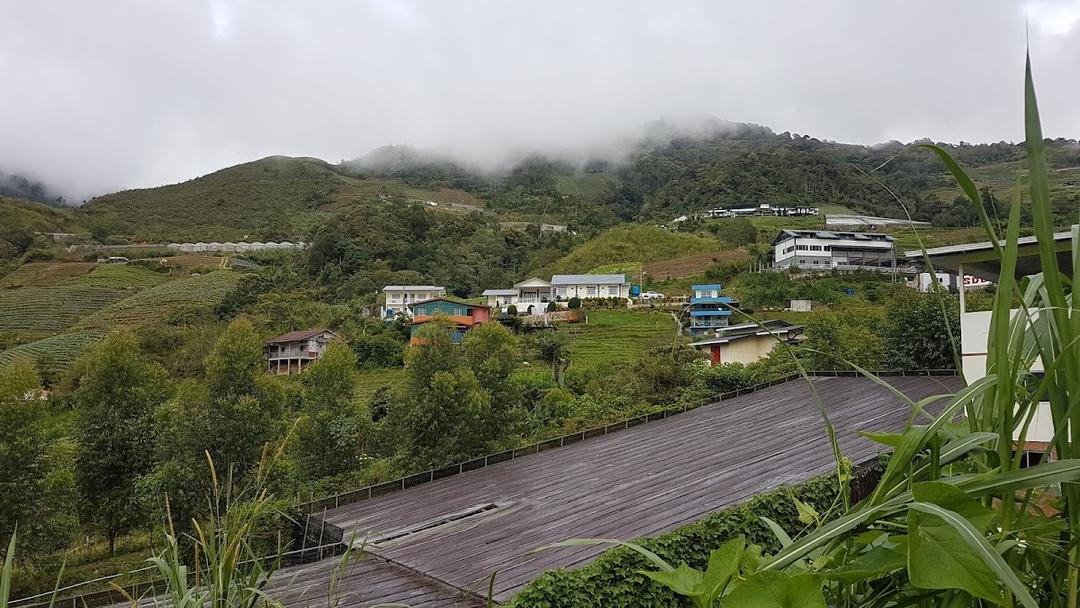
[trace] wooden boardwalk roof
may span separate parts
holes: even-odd
[[[795,483],[832,469],[833,459],[819,412],[804,381],[794,381],[619,432],[327,511],[326,520],[360,536],[369,535],[368,551],[424,574],[429,586],[440,581],[449,600],[435,592],[423,606],[462,606],[460,588],[483,593],[488,575],[497,569],[496,598],[503,602],[544,571],[554,567],[572,568],[588,562],[603,549],[594,547],[568,548],[526,555],[532,549],[565,539],[584,537],[633,538],[665,532],[780,485]],[[854,433],[859,430],[898,430],[910,414],[908,407],[885,389],[863,378],[817,378],[814,382],[837,430],[845,455],[857,462],[871,458],[880,449]],[[914,399],[959,390],[962,381],[955,377],[895,377],[886,380]],[[370,575],[351,577],[341,590],[378,587],[380,578]],[[394,578],[395,592],[381,595],[383,601],[408,601],[408,584]],[[322,563],[307,567],[312,573],[328,567]]]

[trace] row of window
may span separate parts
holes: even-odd
[[[831,251],[831,246],[827,245],[798,245],[795,249],[802,251]],[[787,251],[791,251],[790,247]]]
[[[392,303],[399,303],[403,301],[407,302],[427,300],[437,296],[426,294],[423,296],[412,294],[390,293],[388,296],[388,301]]]
[[[606,295],[609,297],[620,297],[620,287],[617,285],[610,285],[606,287]],[[586,286],[585,295],[587,297],[598,297],[598,286]],[[564,298],[568,295],[568,288],[565,286],[558,286],[556,289],[557,296]]]

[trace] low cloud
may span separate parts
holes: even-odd
[[[1027,21],[1047,134],[1075,137],[1080,127],[1074,101],[1080,94],[1080,33],[1075,1],[1018,3],[1001,0],[855,2],[679,3],[615,0],[584,3],[479,1],[464,3],[394,0],[347,3],[299,3],[282,0],[219,0],[167,3],[122,0],[106,4],[43,0],[0,5],[0,170],[41,179],[76,200],[101,192],[181,181],[232,164],[274,154],[317,156],[335,162],[393,144],[436,150],[477,166],[495,167],[511,156],[535,151],[585,154],[617,148],[660,117],[706,115],[847,142],[873,143],[891,140],[997,141],[1021,138],[1022,69]]]

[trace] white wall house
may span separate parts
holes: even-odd
[[[567,300],[574,297],[583,298],[629,298],[630,292],[630,286],[624,274],[581,274],[579,275],[553,275],[550,283],[553,287],[555,297],[559,300]]]
[[[938,284],[943,288],[952,292],[958,292],[960,288],[959,275],[953,273],[943,272],[937,272],[933,275],[928,272],[922,272],[917,275],[912,286],[922,293],[932,292],[935,275]],[[977,276],[967,275],[964,278],[963,285],[964,289],[983,288],[994,284]]]
[[[399,314],[410,315],[409,305],[417,302],[446,296],[446,288],[439,286],[413,285],[390,285],[383,288],[383,303],[380,314],[385,319],[389,319]]]
[[[988,282],[997,282],[1000,278],[1000,263],[991,241],[927,249],[926,253],[934,267],[965,278],[959,291],[962,369],[965,381],[970,384],[985,376],[992,313],[988,311],[967,312],[966,308],[965,291],[971,287],[972,279]],[[1025,437],[1025,449],[1041,452],[1053,440],[1053,422],[1048,402],[1041,402]],[[1042,269],[1036,236],[1019,238],[1016,272],[1017,278],[1040,273]],[[1070,232],[1061,232],[1054,235],[1059,267],[1063,269],[1072,269]],[[923,253],[919,251],[906,254],[914,261],[922,259]],[[1037,359],[1032,365],[1032,372],[1043,371],[1042,363]],[[1019,308],[1011,311],[1013,318],[1022,313]],[[1028,312],[1037,319],[1038,311],[1033,309]]]
[[[774,253],[774,269],[825,270],[852,270],[861,269],[883,271],[894,271],[896,267],[895,246],[892,236],[878,233],[818,231],[813,230],[782,230],[773,241]]]
[[[535,314],[545,311],[549,302],[554,301],[563,306],[571,297],[590,298],[629,297],[630,287],[624,274],[584,274],[580,275],[553,275],[552,280],[548,281],[533,277],[515,284],[512,289],[488,289],[481,294],[487,298],[487,304],[495,309],[504,311],[513,304],[520,314]]]

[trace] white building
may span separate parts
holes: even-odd
[[[825,270],[853,270],[860,269],[880,271],[896,271],[895,243],[892,236],[886,234],[855,232],[839,232],[808,230],[782,230],[773,241],[774,253],[774,269]]]
[[[487,304],[492,307],[504,311],[512,304],[520,314],[532,314],[542,312],[546,309],[547,303],[555,299],[553,285],[549,282],[535,277],[516,283],[512,289],[490,289],[483,291],[481,295],[487,297]]]
[[[553,275],[550,283],[554,289],[556,298],[560,300],[567,300],[574,297],[583,298],[629,298],[630,292],[630,286],[624,274],[581,274],[579,275]]]
[[[992,243],[984,242],[927,249],[926,254],[935,268],[967,277],[971,276],[989,282],[997,282],[1000,277],[1000,262]],[[988,311],[967,312],[965,296],[966,285],[959,290],[962,369],[963,376],[969,385],[986,375],[986,369],[990,324],[992,313]],[[1053,424],[1049,403],[1044,401],[1039,406],[1029,428],[1026,438],[1026,449],[1040,452],[1047,447],[1053,438]],[[1016,274],[1018,278],[1040,273],[1042,269],[1036,236],[1019,238]],[[1060,232],[1053,235],[1059,266],[1066,273],[1072,268],[1071,249],[1071,233]],[[1037,359],[1031,367],[1033,372],[1042,372],[1042,364]],[[924,254],[920,251],[907,253],[908,258],[922,258]],[[1030,310],[1031,315],[1037,318],[1038,310]],[[1013,317],[1020,313],[1019,309],[1012,309]]]
[[[549,302],[554,301],[564,306],[572,298],[629,298],[630,286],[624,274],[582,274],[580,275],[553,275],[550,282],[535,277],[516,283],[512,289],[489,289],[482,292],[491,308],[504,310],[513,304],[520,314],[533,314],[543,312]]]
[[[928,272],[921,272],[914,280],[912,287],[923,293],[932,291],[935,277],[938,284],[947,291],[954,292],[958,292],[961,286],[959,280],[959,275],[953,273],[943,272],[937,272],[933,275]],[[983,288],[994,284],[982,278],[970,275],[965,275],[963,282],[963,287],[967,289]]]
[[[380,315],[384,318],[389,319],[399,314],[410,315],[409,307],[412,303],[446,296],[446,288],[439,286],[415,285],[390,285],[383,288],[383,304]]]

